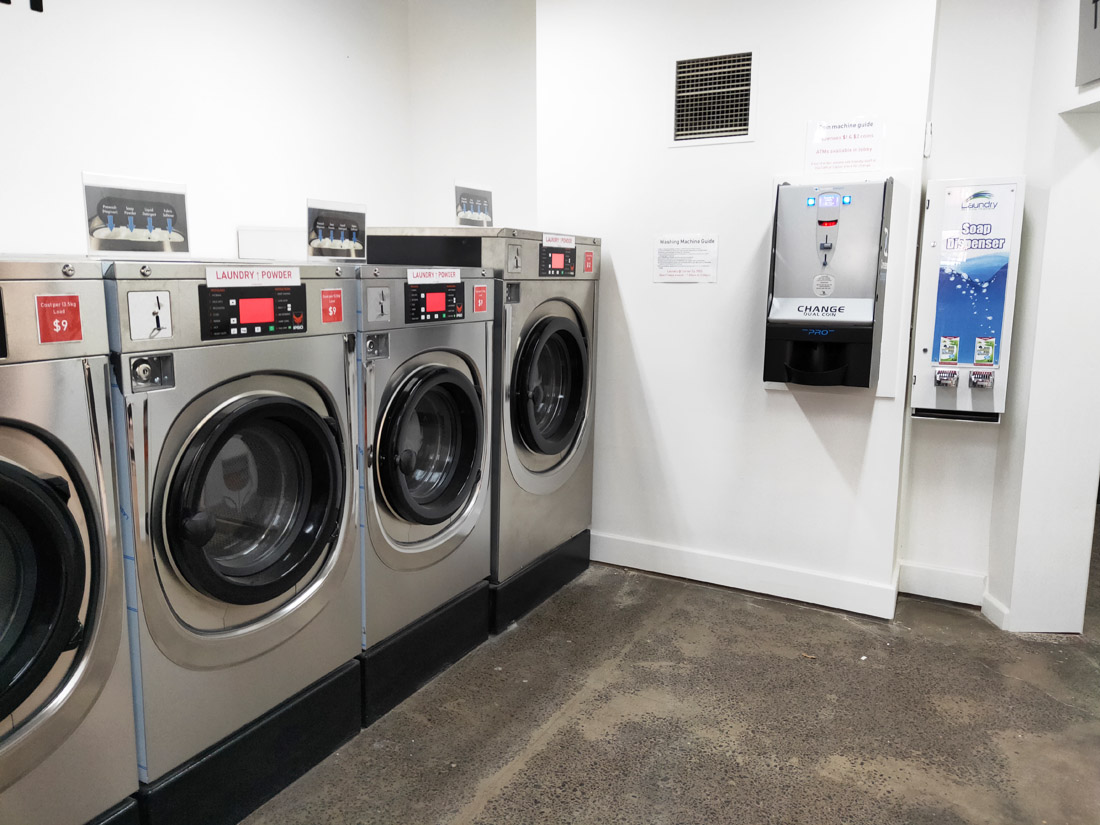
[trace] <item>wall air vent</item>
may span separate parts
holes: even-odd
[[[749,129],[752,58],[751,52],[676,61],[675,141],[747,136]]]

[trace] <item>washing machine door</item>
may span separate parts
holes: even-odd
[[[483,448],[484,419],[481,399],[477,389],[467,374],[452,367],[435,364],[418,368],[407,376],[392,395],[379,425],[375,460],[377,484],[386,505],[397,518],[417,525],[439,525],[452,519],[471,500],[480,477]]]
[[[172,475],[165,500],[163,533],[172,562],[189,585],[211,599],[235,605],[256,605],[292,591],[312,570],[339,531],[344,492],[344,475],[335,422],[297,400],[283,396],[263,395],[242,398],[225,406],[204,423],[185,448]]]
[[[544,456],[559,456],[571,447],[584,421],[589,381],[588,347],[581,329],[573,319],[562,315],[549,315],[537,322],[526,335],[520,346],[512,382],[513,394],[511,407],[515,429],[524,446],[532,452]]]
[[[82,535],[67,504],[72,492],[67,481],[59,477],[39,477],[14,464],[0,461],[0,720],[12,715],[45,680],[63,653],[78,646],[82,634],[81,615],[86,579],[85,550]]]

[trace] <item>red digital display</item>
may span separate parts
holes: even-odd
[[[446,312],[446,294],[443,292],[425,292],[425,298],[426,302],[425,311],[431,313],[442,312]]]
[[[241,324],[264,323],[272,323],[275,319],[274,298],[240,298],[239,303],[239,320]]]
[[[551,269],[564,269],[565,265],[565,253],[551,253],[551,263],[550,265]]]

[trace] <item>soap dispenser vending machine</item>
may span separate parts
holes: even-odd
[[[795,185],[784,183],[777,190],[766,327],[763,379],[767,382],[823,386],[875,387],[877,381],[886,281],[892,178],[843,184]]]
[[[931,181],[927,185],[914,325],[910,403],[914,416],[996,422],[1004,412],[1023,211],[1024,181],[1021,177],[992,179]]]

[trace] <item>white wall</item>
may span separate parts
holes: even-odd
[[[409,0],[409,50],[411,94],[410,143],[413,154],[413,224],[449,226],[455,223],[454,183],[492,190],[495,226],[532,226],[536,224],[535,172],[535,0]]]
[[[1035,46],[1040,0],[942,0],[939,7],[930,117],[933,131],[932,152],[925,165],[925,180],[1025,174]],[[1001,425],[916,419],[909,420],[899,535],[900,589],[905,592],[979,605],[985,591],[990,545],[990,528]],[[981,31],[983,42],[997,45],[982,51],[980,61],[974,58],[974,33]],[[1026,380],[1015,367],[1015,346],[1012,382]],[[1026,411],[1010,406],[1005,421]]]
[[[410,158],[407,147],[407,10],[404,0],[325,0],[316,3],[197,0],[187,3],[117,0],[107,3],[52,0],[39,15],[22,4],[0,8],[0,105],[4,114],[0,160],[0,253],[78,253],[86,250],[81,175],[83,171],[187,183],[192,254],[209,257],[236,257],[238,226],[305,227],[306,197],[365,202],[372,216],[384,212],[398,220],[409,215],[404,196]]]
[[[902,386],[912,285],[920,170],[933,41],[935,3],[887,4],[871,1],[827,5],[811,2],[776,4],[690,0],[679,3],[549,0],[537,3],[539,223],[549,229],[602,235],[604,249],[600,312],[593,554],[599,559],[880,615],[892,615],[895,595],[894,554],[904,402]],[[801,175],[808,119],[874,115],[886,121],[885,168],[898,174],[888,294],[887,355],[880,392],[765,391],[761,377],[774,176]],[[754,142],[670,149],[673,60],[743,51],[754,51]],[[652,284],[654,239],[667,232],[715,232],[721,241],[718,284],[674,287]],[[827,67],[829,83],[806,82],[822,76]]]
[[[1029,211],[1024,238],[1029,250],[1022,257],[1018,306],[1025,305],[1024,327],[1017,326],[1017,352],[1028,354],[1012,368],[1022,380],[1010,387],[1009,403],[1027,412],[1002,430],[998,454],[998,484],[994,494],[989,579],[983,610],[1003,628],[1019,631],[1078,632],[1082,628],[1100,458],[1100,388],[1092,380],[1072,381],[1074,375],[1094,376],[1092,310],[1100,299],[1095,263],[1087,253],[1086,243],[1095,233],[1094,193],[1100,184],[1100,114],[1061,115],[1069,107],[1094,105],[1100,84],[1092,84],[1082,92],[1074,87],[1073,56],[1076,50],[1077,0],[1046,0],[1039,20],[1027,154]]]

